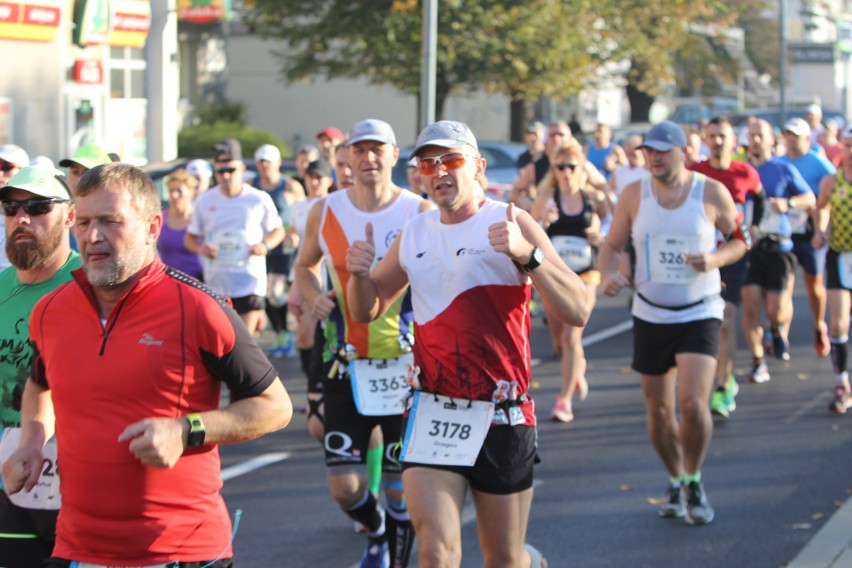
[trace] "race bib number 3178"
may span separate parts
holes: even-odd
[[[472,466],[476,461],[490,427],[494,412],[493,402],[460,400],[419,391],[414,394],[400,456],[401,461],[408,462],[439,465]]]

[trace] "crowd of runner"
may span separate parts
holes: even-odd
[[[563,424],[575,420],[574,405],[593,389],[582,346],[582,333],[598,295],[630,290],[634,332],[633,368],[639,375],[647,406],[649,438],[668,475],[667,496],[659,514],[700,526],[714,519],[700,472],[712,435],[714,414],[727,419],[736,409],[737,379],[765,384],[776,360],[789,361],[795,275],[800,265],[811,314],[794,318],[809,323],[817,356],[828,357],[836,379],[828,411],[843,415],[852,404],[847,367],[852,281],[852,129],[813,106],[777,131],[765,121],[751,120],[739,129],[723,116],[688,129],[665,121],[616,145],[610,127],[600,123],[584,147],[567,122],[531,123],[507,203],[486,197],[487,168],[474,133],[464,123],[440,120],[418,135],[408,167],[410,190],[395,185],[390,174],[401,153],[393,128],[381,119],[360,120],[345,134],[334,126],[318,132],[316,144],[297,148],[294,176],[282,174],[280,149],[267,143],[254,151],[257,177],[248,176],[240,142],[229,138],[166,177],[164,209],[157,189],[142,171],[92,143],[57,164],[9,144],[0,146],[0,191],[6,230],[0,265],[0,458],[5,492],[0,493],[0,566],[233,567],[229,519],[221,497],[216,444],[251,439],[287,425],[293,406],[269,358],[298,356],[307,384],[308,429],[324,449],[330,496],[366,537],[361,567],[408,566],[416,537],[419,566],[458,566],[461,561],[461,510],[468,490],[474,499],[485,566],[540,567],[548,563],[525,539],[537,453],[536,414],[531,395],[531,305],[541,302],[562,382],[548,417]],[[738,324],[754,363],[746,377],[733,376]],[[122,483],[93,484],[95,471],[109,471]],[[128,365],[135,369],[116,387],[105,379]],[[254,339],[265,330],[275,337],[264,355]],[[217,408],[222,383],[231,391],[230,405]],[[129,498],[122,484],[139,484],[140,490]],[[62,481],[48,466],[62,460]],[[91,349],[84,365],[71,355]],[[115,530],[129,535],[117,547]]]

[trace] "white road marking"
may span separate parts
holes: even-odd
[[[582,346],[587,347],[599,343],[624,332],[632,329],[633,324],[632,320],[629,320],[608,328],[607,328],[583,338],[582,341]]]
[[[221,474],[222,481],[227,481],[236,477],[275,463],[286,460],[290,457],[290,452],[274,452],[257,456],[248,460],[226,468],[222,469]]]

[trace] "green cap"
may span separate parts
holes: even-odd
[[[0,189],[0,198],[3,198],[8,191],[15,189],[29,192],[37,196],[47,198],[71,199],[70,191],[65,180],[64,173],[54,168],[46,168],[42,166],[27,166],[11,177],[7,184]]]
[[[60,167],[69,167],[74,164],[80,165],[88,169],[94,168],[95,166],[111,162],[112,160],[107,151],[99,146],[94,144],[86,144],[78,149],[71,158],[66,158],[59,162]]]

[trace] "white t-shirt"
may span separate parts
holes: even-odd
[[[187,229],[188,233],[198,236],[205,242],[216,244],[220,249],[215,259],[203,258],[204,278],[206,284],[217,293],[234,298],[252,295],[266,296],[266,257],[248,254],[250,247],[261,242],[269,233],[283,224],[270,195],[249,185],[243,185],[242,193],[231,197],[225,195],[217,186],[200,195],[195,201],[193,213]]]

